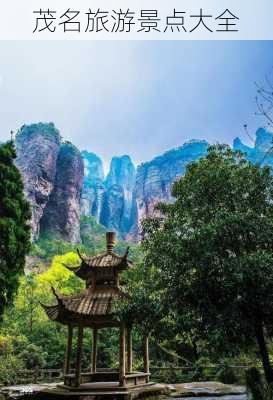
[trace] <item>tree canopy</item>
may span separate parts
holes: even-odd
[[[30,248],[30,230],[29,221],[31,216],[29,205],[24,196],[22,179],[20,174],[14,163],[16,157],[16,153],[14,145],[12,141],[0,146],[0,319],[4,311],[5,306],[10,303],[17,289],[19,276],[23,272],[25,261],[25,256]]]
[[[145,263],[149,266],[155,265],[160,271],[163,285],[166,289],[165,300],[175,312],[181,330],[191,333],[196,341],[208,340],[212,350],[232,352],[258,344],[267,380],[273,382],[273,372],[270,363],[265,339],[273,334],[273,181],[269,168],[250,164],[240,152],[234,152],[226,145],[211,146],[206,157],[188,165],[185,176],[174,184],[172,194],[175,200],[173,204],[161,204],[157,206],[162,216],[145,221],[143,225],[144,235]]]

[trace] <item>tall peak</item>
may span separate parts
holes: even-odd
[[[273,145],[273,136],[272,132],[269,131],[264,128],[259,128],[256,132],[256,136],[255,147],[256,147],[262,150],[266,150]]]

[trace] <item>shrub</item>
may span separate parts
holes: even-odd
[[[25,367],[22,361],[16,356],[9,354],[4,357],[1,357],[0,370],[0,384],[5,385],[14,384],[18,382],[20,370],[21,370]]]
[[[22,361],[27,369],[33,369],[38,367],[41,368],[45,366],[46,362],[46,358],[47,354],[43,352],[41,348],[33,344],[29,344],[26,348],[26,349],[22,351],[19,355],[20,360]]]
[[[234,372],[234,369],[230,367],[230,361],[225,360],[225,361],[221,363],[220,369],[217,371],[216,375],[216,379],[223,383],[228,384],[234,384],[237,380],[236,376]]]
[[[251,393],[253,400],[265,400],[264,395],[264,386],[262,380],[261,375],[257,368],[253,367],[246,371],[246,382],[248,391]]]

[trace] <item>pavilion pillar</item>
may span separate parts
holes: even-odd
[[[94,328],[93,331],[92,349],[91,371],[92,373],[96,373],[97,369],[97,344],[98,332],[97,328]]]
[[[132,373],[132,358],[133,354],[132,347],[132,328],[131,326],[127,328],[127,373]]]
[[[150,374],[149,361],[149,337],[147,334],[144,338],[143,343],[144,362],[144,373]],[[148,384],[149,380],[149,376],[147,376],[146,381]]]
[[[75,381],[75,385],[76,387],[80,386],[81,376],[81,367],[82,353],[83,335],[83,328],[84,327],[80,326],[78,328],[78,338],[77,347],[76,362]]]
[[[69,374],[70,370],[70,365],[72,349],[73,328],[71,325],[68,325],[67,345],[66,349],[64,367],[64,375],[65,375]]]
[[[124,386],[125,384],[125,380],[126,362],[125,353],[126,337],[125,332],[126,334],[125,326],[123,323],[120,327],[120,340],[119,359],[119,382],[120,386]]]

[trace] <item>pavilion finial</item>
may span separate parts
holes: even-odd
[[[10,132],[11,141],[13,142],[14,140],[14,132],[12,129]]]
[[[114,232],[106,232],[106,240],[107,248],[107,252],[111,253],[113,250],[115,244],[116,238],[116,233]]]

